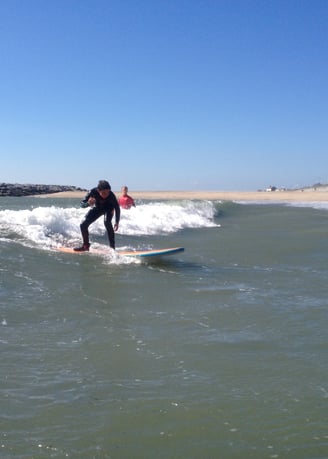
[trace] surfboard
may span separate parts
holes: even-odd
[[[165,256],[173,255],[184,251],[184,247],[175,247],[173,248],[156,249],[142,250],[135,250],[127,251],[117,250],[116,253],[123,256],[135,257],[145,259],[157,258]],[[66,253],[75,254],[94,254],[105,255],[109,253],[109,249],[94,249],[90,248],[90,251],[82,252],[73,251],[75,250],[70,247],[59,247],[55,250]]]
[[[153,249],[142,251],[118,251],[119,254],[125,256],[131,256],[140,258],[144,258],[159,257],[171,255],[184,251],[184,247],[176,247],[172,248],[158,249]]]

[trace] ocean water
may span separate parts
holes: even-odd
[[[0,457],[6,459],[57,458],[89,459],[94,458],[132,459],[177,458],[263,459],[268,458],[318,459],[328,458],[328,263],[328,203],[273,204],[194,201],[139,201],[136,208],[123,212],[116,240],[118,248],[158,248],[184,246],[186,251],[150,265],[112,253],[104,255],[58,253],[55,249],[62,244],[73,245],[80,242],[79,223],[85,212],[74,199],[35,198],[0,198],[0,351],[1,355],[0,404]],[[89,228],[93,247],[108,247],[102,221]]]

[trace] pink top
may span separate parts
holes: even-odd
[[[129,209],[133,206],[135,206],[135,203],[132,197],[128,195],[124,195],[126,196],[121,196],[118,201],[120,206],[125,209]]]

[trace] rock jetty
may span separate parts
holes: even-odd
[[[60,192],[69,191],[86,191],[86,190],[75,186],[55,185],[33,184],[18,184],[0,183],[0,197],[9,196],[15,197],[36,195],[49,194]]]

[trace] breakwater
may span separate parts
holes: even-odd
[[[15,197],[48,194],[66,191],[87,191],[84,189],[76,186],[56,185],[34,184],[20,184],[0,183],[0,196],[11,196]]]

